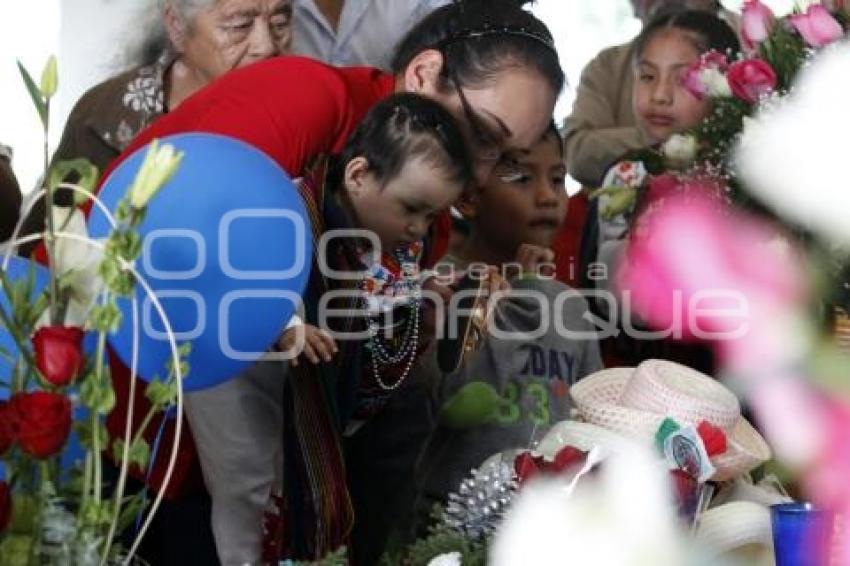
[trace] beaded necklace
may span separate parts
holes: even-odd
[[[371,354],[373,376],[379,387],[385,391],[396,390],[409,375],[416,357],[419,341],[420,308],[422,296],[419,266],[424,246],[421,240],[399,248],[393,254],[378,258],[374,252],[361,253],[361,261],[368,267],[360,284],[363,306],[369,314],[368,328],[369,336],[367,347]],[[405,310],[404,328],[399,341],[386,339],[386,330],[381,324],[381,319],[400,308]],[[381,366],[399,365],[405,363],[402,373],[394,383],[388,384],[381,378]]]

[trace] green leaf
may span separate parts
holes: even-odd
[[[33,533],[39,516],[40,508],[40,504],[37,498],[29,494],[17,492],[12,495],[12,508],[11,521],[9,525],[9,530],[11,533],[27,535]]]
[[[144,510],[147,504],[143,493],[141,492],[133,496],[122,506],[118,521],[118,532],[123,532],[132,525],[139,513]]]
[[[48,176],[48,187],[51,191],[55,190],[57,186],[68,178],[73,172],[78,178],[75,184],[88,191],[93,192],[97,182],[100,172],[98,168],[87,159],[79,158],[81,159],[64,160],[54,164],[50,169]],[[75,203],[79,205],[87,201],[88,197],[81,193],[75,192],[74,197]]]
[[[58,87],[58,75],[57,60],[55,55],[51,55],[48,59],[42,72],[40,90],[44,97],[48,99],[55,95]]]
[[[142,469],[146,468],[150,458],[150,448],[147,442],[142,437],[133,443],[130,448],[129,457],[130,463],[138,466]]]
[[[154,379],[148,383],[145,393],[146,397],[156,408],[161,409],[172,404],[176,398],[177,394],[177,384],[173,380],[167,383]]]
[[[128,462],[131,466],[135,465],[142,469],[145,469],[150,458],[150,449],[148,444],[145,440],[140,438],[134,442],[130,448],[128,455]],[[121,462],[123,458],[124,448],[125,444],[124,439],[115,439],[112,449],[113,458],[117,462]]]
[[[90,374],[84,381],[80,389],[80,399],[83,404],[99,414],[106,415],[114,408],[116,399],[114,391],[109,380],[99,380],[94,374]]]
[[[88,450],[94,449],[91,421],[89,420],[84,420],[75,423],[74,427],[79,439],[81,445]],[[97,428],[98,434],[98,445],[102,448],[106,446],[109,439],[108,431],[103,423],[100,423]]]
[[[88,526],[95,527],[109,525],[112,518],[110,510],[111,500],[103,501],[99,503],[89,500],[83,504],[80,514],[83,524]]]
[[[30,553],[33,542],[32,537],[23,535],[9,535],[0,542],[0,564],[7,566],[29,566]]]
[[[107,304],[94,307],[90,313],[89,320],[93,328],[98,332],[113,333],[117,331],[122,321],[122,314],[115,304]]]
[[[29,93],[43,125],[46,129],[48,117],[47,105],[42,92],[33,80],[29,73],[19,60],[17,63],[18,67],[25,85]]]

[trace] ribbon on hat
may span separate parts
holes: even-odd
[[[552,462],[545,460],[543,456],[533,456],[529,451],[523,452],[516,457],[514,464],[516,474],[521,485],[539,474],[546,474],[555,475],[574,468],[578,469],[585,463],[588,453],[571,446],[566,446],[557,452]]]
[[[717,472],[711,463],[710,458],[726,451],[727,447],[726,435],[723,430],[705,421],[701,421],[696,428],[690,425],[682,426],[672,418],[665,418],[657,430],[655,437],[656,447],[668,463],[671,469],[680,470],[691,475],[701,483],[710,479]]]

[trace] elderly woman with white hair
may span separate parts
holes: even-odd
[[[54,160],[85,157],[102,169],[119,154],[134,136],[162,114],[177,107],[180,103],[203,87],[228,71],[267,58],[289,52],[291,41],[292,0],[163,0],[156,30],[147,37],[140,65],[112,77],[88,90],[78,101],[70,115]]]
[[[52,162],[85,157],[102,171],[116,158],[136,135],[160,116],[175,108],[196,92],[228,71],[277,55],[289,53],[292,41],[291,26],[292,0],[157,0],[161,7],[150,29],[143,30],[143,40],[132,67],[94,86],[82,95],[70,113]],[[23,233],[30,234],[44,230],[45,204],[40,200],[27,218]],[[66,205],[70,195],[59,193],[56,201]],[[34,246],[24,246],[21,253],[27,256]]]

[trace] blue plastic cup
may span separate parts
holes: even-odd
[[[834,527],[834,513],[813,507],[810,503],[784,503],[771,506],[772,526],[776,566],[828,566]]]

